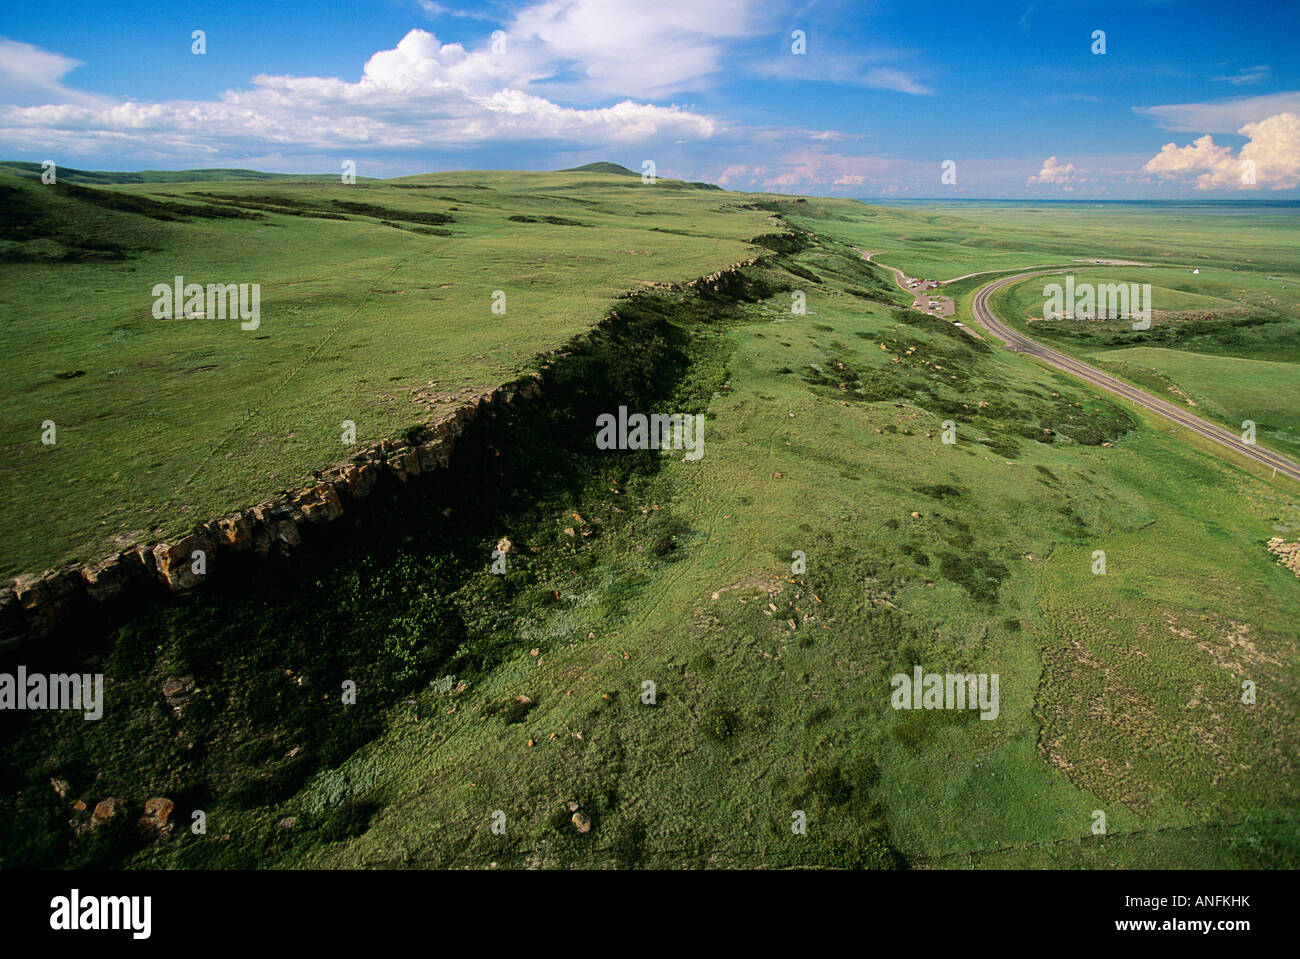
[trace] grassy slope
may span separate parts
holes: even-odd
[[[0,572],[11,575],[70,561],[101,558],[131,538],[162,537],[310,480],[311,472],[347,458],[341,421],[354,420],[358,444],[366,445],[436,416],[458,400],[506,381],[538,354],[591,327],[626,287],[705,275],[753,252],[745,241],[769,229],[764,213],[740,210],[736,198],[662,181],[651,187],[617,175],[490,173],[416,177],[383,185],[312,183],[141,184],[114,188],[110,195],[186,204],[212,194],[224,201],[217,209],[263,219],[161,219],[90,203],[67,188],[4,178],[6,205],[41,211],[30,240],[5,244],[9,254],[29,261],[0,263],[0,306],[7,387],[0,404],[0,479],[10,492],[0,518]],[[237,320],[154,320],[151,289],[179,274],[189,282],[261,283],[261,329],[243,332]],[[450,236],[426,235],[401,216],[432,213],[453,216]],[[336,203],[367,203],[392,210],[391,215],[359,216]],[[42,421],[57,423],[57,446],[39,444]],[[557,217],[583,226],[508,220],[513,215]],[[506,316],[491,313],[493,291],[506,292]],[[120,246],[122,257],[110,260],[95,244]],[[329,211],[340,220],[290,214]],[[76,222],[75,236],[55,231]]]
[[[150,170],[126,172],[108,171],[89,171],[60,166],[55,168],[56,181],[88,185],[101,185],[135,183],[166,183],[244,180],[270,181],[309,180],[338,180],[337,175],[283,174],[249,170],[220,168],[173,171],[154,171]],[[45,172],[41,164],[29,161],[0,161],[0,173],[39,179]]]
[[[538,669],[523,649],[478,692],[484,700],[526,693],[540,704],[520,726],[503,728],[463,709],[410,723],[349,763],[341,775],[383,797],[387,807],[364,836],[300,860],[317,866],[375,863],[617,863],[634,835],[639,863],[741,865],[784,862],[844,863],[883,828],[891,847],[909,864],[1246,865],[1296,861],[1294,632],[1300,599],[1289,575],[1271,565],[1259,544],[1278,523],[1300,520],[1285,496],[1148,428],[1129,434],[1115,450],[1028,443],[1013,461],[968,441],[946,448],[938,440],[938,415],[910,404],[845,402],[789,373],[834,353],[868,365],[880,364],[878,341],[941,343],[986,378],[994,405],[1007,386],[1070,395],[1066,382],[1008,358],[975,355],[939,335],[901,327],[888,312],[832,289],[818,289],[809,318],[783,316],[779,297],[727,335],[730,390],[713,402],[708,453],[701,464],[672,464],[675,506],[692,531],[686,555],[646,587],[631,616],[599,623],[590,641],[561,628]],[[902,716],[887,708],[887,675],[915,664],[1001,673],[1003,716],[990,724],[936,712]],[[563,825],[566,799],[607,802],[601,832],[576,853]],[[1266,677],[1277,693],[1257,712],[1232,704],[1241,671]],[[808,809],[815,840],[804,860],[786,825],[792,808]],[[486,828],[490,809],[507,809],[515,832],[497,838]],[[662,703],[651,710],[636,701],[642,679],[658,681]],[[1088,832],[1093,809],[1107,811],[1111,838],[1098,842]],[[1111,554],[1108,576],[1091,575],[1091,552],[1101,547]],[[808,576],[790,577],[791,550],[808,552]],[[1171,469],[1190,478],[1171,492],[1165,476]],[[1145,833],[1168,829],[1155,852]],[[721,738],[711,723],[720,712],[728,718]],[[1238,825],[1247,817],[1292,823]],[[1245,622],[1244,641],[1223,636]]]
[[[1151,333],[1133,332],[1126,321],[1042,321],[1044,283],[1061,281],[1060,277],[1032,279],[1000,292],[992,301],[1002,317],[1023,330],[1108,371],[1237,429],[1246,418],[1256,422],[1259,440],[1295,457],[1300,451],[1300,413],[1292,399],[1300,385],[1300,257],[1293,240],[1297,214],[1265,208],[1244,216],[1234,212],[1192,214],[1175,208],[981,205],[976,209],[938,204],[924,208],[871,208],[870,215],[851,220],[799,216],[798,222],[881,253],[878,259],[914,274],[946,279],[978,270],[1010,270],[1042,265],[1073,265],[1084,258],[1136,259],[1153,267],[1075,268],[1076,283],[1150,283],[1154,313]],[[961,280],[944,291],[959,298],[959,319],[970,320],[964,299],[992,276]]]
[[[1077,271],[1076,283],[1130,282],[1150,283],[1153,312],[1150,332],[1133,331],[1124,320],[1043,320],[1043,278],[1021,283],[996,296],[995,305],[1010,323],[1118,376],[1237,430],[1246,419],[1256,422],[1258,440],[1294,457],[1300,453],[1300,409],[1293,400],[1300,388],[1300,285],[1269,279],[1265,273],[1207,269],[1199,275],[1168,269]]]
[[[54,716],[21,749],[27,782],[5,782],[19,807],[63,836],[68,816],[45,780],[62,775],[73,783],[68,798],[179,796],[178,820],[200,802],[210,815],[211,834],[116,851],[133,865],[541,865],[1294,866],[1297,862],[1297,582],[1263,551],[1264,539],[1300,528],[1294,497],[1018,357],[982,348],[944,323],[891,308],[889,282],[846,247],[826,241],[770,276],[771,284],[808,291],[809,316],[791,315],[787,290],[743,306],[672,307],[684,361],[656,409],[709,408],[705,457],[695,464],[665,457],[658,471],[632,471],[578,438],[577,481],[478,531],[474,559],[447,576],[446,535],[420,514],[410,516],[411,544],[386,546],[364,559],[384,595],[364,602],[335,573],[229,607],[205,598],[120,632],[115,707],[101,724]],[[351,649],[367,637],[460,643],[459,651],[427,665],[407,701],[363,678],[361,707],[330,706],[339,675],[305,651],[322,625]],[[890,710],[888,676],[917,666],[1000,673],[1000,718]],[[194,669],[208,705],[177,720],[157,702],[162,677]],[[294,746],[326,750],[319,736],[373,738],[353,754],[336,750],[305,779],[284,777]],[[458,612],[423,628],[404,585],[436,589]],[[527,545],[503,579],[487,572],[487,548],[502,532]],[[470,681],[468,692],[450,697],[425,685],[443,671]],[[299,729],[280,721],[321,692],[321,715]],[[569,825],[569,800],[595,819],[586,836]],[[1241,678],[1259,683],[1258,706],[1238,703]],[[286,665],[313,677],[307,692],[280,677]],[[825,204],[818,221],[854,215],[851,204]],[[957,419],[959,443],[940,443],[940,421]],[[790,834],[792,810],[808,813],[808,836]],[[1094,810],[1106,811],[1110,836],[1091,836]],[[576,510],[596,535],[569,537]],[[639,702],[645,679],[658,685],[657,705]],[[807,553],[807,574],[791,573],[791,551]],[[1092,575],[1094,550],[1107,551],[1107,575]],[[496,809],[507,814],[504,836],[489,829]]]

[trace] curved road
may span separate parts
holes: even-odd
[[[990,333],[1004,341],[1009,349],[1028,354],[1093,386],[1130,401],[1198,434],[1295,480],[1300,482],[1300,464],[1266,448],[1244,443],[1239,434],[1207,420],[1053,349],[1038,343],[999,320],[988,305],[989,295],[1013,283],[1035,276],[1070,272],[1062,268],[1022,273],[997,280],[979,289],[972,300],[972,315]]]

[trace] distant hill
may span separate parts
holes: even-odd
[[[563,169],[555,172],[572,172],[612,174],[639,177],[639,174],[617,163],[603,162],[595,162],[576,167]]]
[[[88,171],[60,165],[56,170],[58,182],[94,186],[129,184],[237,181],[307,181],[338,180],[338,174],[285,174],[242,169],[214,168],[172,171],[160,170],[124,171]],[[568,172],[609,174],[640,179],[641,175],[621,165],[610,162],[596,162],[554,172]],[[43,171],[40,163],[27,161],[0,161],[0,174],[39,179]],[[720,190],[716,185],[702,182],[662,181],[675,183],[681,188]],[[358,177],[359,182],[369,178]]]
[[[641,175],[627,168],[615,163],[602,161],[571,168],[562,169],[554,172],[570,172],[599,173],[635,177],[639,178]],[[722,188],[714,184],[695,181],[676,181],[664,180],[663,182],[669,182],[677,184],[681,187],[696,189],[721,190]]]
[[[65,180],[61,172],[57,185],[46,187],[29,174],[17,174],[0,163],[0,262],[35,262],[124,260],[156,246],[162,240],[157,223],[205,220],[266,220],[261,210],[219,204],[201,196],[181,196],[174,200],[132,192],[97,189]]]
[[[104,171],[87,171],[59,165],[56,169],[57,181],[91,185],[213,181],[247,180],[260,181],[287,180],[313,180],[333,178],[337,175],[289,174],[272,173],[239,169],[203,169],[172,171],[144,171],[126,172]],[[0,161],[0,172],[27,177],[40,177],[42,173],[41,163],[22,161]]]

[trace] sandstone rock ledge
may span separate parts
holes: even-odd
[[[221,554],[246,553],[261,556],[287,553],[301,545],[303,525],[326,526],[343,516],[348,505],[365,500],[385,474],[403,483],[416,476],[444,469],[450,464],[456,440],[481,412],[522,399],[534,399],[542,390],[540,373],[500,387],[454,410],[449,416],[427,425],[429,438],[415,445],[399,440],[384,440],[355,454],[351,462],[323,471],[314,485],[290,491],[224,517],[197,525],[190,533],[172,542],[145,542],[94,563],[49,570],[40,575],[22,575],[0,590],[0,649],[11,648],[28,639],[38,639],[50,634],[77,612],[84,612],[140,588],[159,585],[176,594],[196,588],[219,568]],[[195,573],[195,551],[202,552],[207,574]]]

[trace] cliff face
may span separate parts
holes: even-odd
[[[450,415],[428,426],[427,439],[415,444],[400,440],[384,440],[354,456],[352,462],[325,470],[316,484],[282,494],[225,517],[200,524],[176,542],[148,542],[91,564],[65,567],[19,578],[0,592],[0,648],[12,648],[26,640],[46,637],[76,615],[91,612],[101,603],[136,596],[142,599],[160,587],[175,594],[191,590],[219,572],[224,557],[239,553],[263,557],[290,552],[301,545],[304,526],[327,527],[370,496],[383,479],[404,483],[416,476],[446,468],[451,463],[457,439],[477,417],[499,406],[533,399],[541,393],[542,377],[537,374],[499,388],[455,409]]]
[[[23,575],[0,590],[0,651],[13,649],[28,641],[45,638],[78,617],[93,616],[103,604],[125,600],[148,602],[152,596],[184,593],[219,575],[225,560],[238,557],[254,558],[288,554],[302,545],[304,528],[329,526],[367,499],[381,483],[409,481],[413,477],[446,469],[452,462],[458,437],[478,418],[510,404],[535,401],[542,394],[545,373],[536,373],[500,387],[459,408],[441,420],[427,425],[422,442],[387,439],[360,452],[348,463],[324,471],[315,485],[294,490],[221,518],[202,523],[174,542],[146,542],[91,564],[48,570],[41,575]],[[773,255],[770,251],[683,284],[666,284],[662,287],[675,293],[745,298],[748,282],[745,271]],[[552,359],[570,355],[565,351],[554,351],[539,362],[540,370],[550,369]],[[632,301],[650,291],[635,291],[621,297]],[[617,315],[615,309],[600,326]]]

